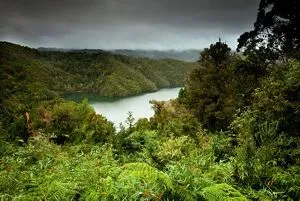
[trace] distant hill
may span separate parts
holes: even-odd
[[[108,97],[118,97],[156,91],[161,88],[184,86],[184,78],[188,70],[195,64],[171,59],[156,60],[144,58],[137,58],[115,54],[101,50],[84,52],[85,51],[55,51],[46,49],[40,50],[34,49],[6,42],[0,42],[0,53],[1,79],[0,83],[1,97],[5,99],[12,97],[12,93],[15,95],[19,94],[30,99],[46,98],[55,94],[74,93],[79,92],[92,93]]]
[[[142,58],[161,59],[167,59],[165,58],[180,60],[185,61],[194,62],[198,60],[200,55],[200,50],[192,50],[194,49],[186,50],[181,50],[183,51],[175,50],[167,50],[163,51],[155,50],[136,50],[122,49],[118,49],[116,50],[111,50],[111,52],[124,55]]]
[[[109,52],[110,51],[106,51],[101,49],[73,49],[57,48],[52,48],[44,47],[40,47],[36,49],[41,52],[74,52],[89,53],[93,54],[94,53]]]
[[[120,49],[117,49],[113,50],[106,50],[112,53],[117,54],[129,56],[138,58],[142,58],[161,59],[172,59],[190,62],[194,62],[198,60],[200,55],[200,50],[191,49],[187,50],[140,50]],[[47,48],[41,47],[37,49],[42,52],[49,51],[73,52],[97,53],[102,52],[105,50],[99,49],[73,49],[51,48]]]

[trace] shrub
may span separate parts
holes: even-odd
[[[96,114],[86,100],[79,104],[70,101],[57,100],[49,102],[46,102],[40,107],[39,112],[39,120],[35,121],[42,121],[46,122],[45,124],[37,123],[37,129],[42,128],[57,144],[72,143],[78,143],[85,140],[91,143],[103,143],[109,141],[109,140],[115,132],[115,130],[112,123],[102,116]]]
[[[249,200],[238,191],[229,185],[224,183],[222,184],[218,184],[202,189],[201,193],[201,197],[205,200],[210,201],[217,201],[221,200],[228,201],[245,201]]]

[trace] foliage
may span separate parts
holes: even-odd
[[[171,179],[164,173],[144,163],[130,163],[123,166],[123,170],[118,177],[118,182],[122,185],[128,187],[123,191],[125,191],[123,195],[129,198],[133,199],[144,198],[140,200],[146,199],[155,200],[161,200],[164,193],[168,191],[172,191],[173,185]],[[121,195],[124,192],[120,192]]]
[[[174,162],[179,160],[184,157],[189,155],[191,150],[195,149],[195,143],[190,139],[186,136],[176,138],[172,137],[168,139],[160,145],[156,151],[157,161],[158,159],[160,163],[165,163]]]
[[[184,77],[187,71],[193,64],[181,61],[168,59],[160,60],[154,60],[143,58],[134,58],[126,56],[118,55],[102,51],[94,53],[76,52],[39,52],[36,50],[6,42],[0,42],[1,68],[1,93],[3,93],[1,98],[6,99],[13,92],[30,90],[31,97],[27,97],[30,99],[34,97],[39,98],[48,98],[53,97],[53,93],[68,93],[87,92],[109,97],[134,95],[146,92],[154,91],[164,87],[173,87],[182,86],[184,81]],[[24,90],[24,84],[28,89]]]
[[[185,91],[185,97],[183,101],[187,107],[191,109],[199,120],[205,127],[212,130],[225,129],[229,125],[236,108],[235,109],[236,102],[235,83],[233,80],[233,73],[230,62],[232,59],[229,47],[220,41],[215,44],[213,44],[202,52],[199,63],[199,67],[192,70],[187,77]]]
[[[38,130],[40,129],[58,144],[71,143],[78,143],[82,141],[86,141],[90,143],[100,143],[107,142],[113,135],[115,131],[112,123],[108,121],[102,115],[97,115],[85,99],[80,105],[74,102],[59,100],[55,100],[50,102],[46,102],[39,108],[38,113],[38,119],[36,120],[36,124],[35,129]]]
[[[254,54],[264,56],[266,60],[276,60],[280,55],[282,59],[289,58],[299,58],[299,42],[300,42],[299,38],[300,34],[299,29],[299,23],[300,19],[299,10],[299,5],[296,0],[292,0],[288,2],[281,0],[261,0],[259,6],[257,17],[256,21],[254,25],[254,30],[242,34],[238,40],[239,44],[237,49],[246,48],[246,54]]]
[[[238,181],[245,185],[249,185],[254,189],[268,189],[270,199],[290,199],[295,200],[299,199],[298,178],[298,172],[299,161],[294,159],[299,158],[299,133],[298,96],[299,86],[299,82],[296,80],[299,75],[299,63],[292,60],[292,62],[280,66],[280,72],[276,65],[270,72],[270,76],[263,80],[260,88],[255,89],[251,106],[244,112],[240,115],[236,117],[232,124],[234,130],[238,135],[238,142],[239,146],[236,150],[235,166],[238,177]],[[290,185],[289,190],[282,190],[287,182]],[[288,178],[288,175],[297,175],[294,179]]]
[[[238,191],[232,187],[227,184],[223,184],[225,183],[221,184],[216,184],[216,185],[205,188],[202,190],[202,194],[205,200],[214,201],[220,200],[237,201],[247,201],[246,197],[245,197]]]
[[[151,101],[150,102],[155,113],[153,117],[150,120],[151,128],[158,130],[161,136],[169,137],[173,136],[178,137],[184,135],[189,136],[197,140],[197,138],[203,131],[201,124],[197,120],[194,115],[176,100],[174,101]]]
[[[253,99],[252,95],[255,89],[259,87],[261,83],[261,79],[262,81],[268,74],[267,65],[266,67],[265,63],[261,63],[261,59],[257,59],[249,56],[247,58],[235,57],[233,61],[233,73],[236,84],[235,86],[238,99],[238,108],[242,110],[243,110],[252,103]]]
[[[39,137],[31,140],[29,144],[25,147],[20,147],[15,150],[13,161],[12,156],[7,155],[2,158],[0,180],[0,188],[1,196],[5,198],[28,200],[42,199],[51,200],[67,200],[80,198],[84,200],[85,192],[89,192],[96,184],[102,184],[102,189],[98,189],[104,191],[107,184],[106,177],[110,174],[115,174],[107,171],[107,166],[113,167],[115,163],[112,157],[112,153],[109,146],[98,147],[94,146],[88,147],[83,146],[69,147],[65,149],[49,142],[44,137]],[[92,172],[88,170],[93,170]]]

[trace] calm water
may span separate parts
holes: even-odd
[[[106,116],[107,119],[114,122],[115,126],[119,126],[120,123],[124,123],[128,115],[127,114],[129,111],[133,113],[133,116],[136,120],[140,118],[150,118],[154,113],[149,102],[151,100],[157,100],[159,101],[173,99],[177,97],[179,92],[180,88],[172,88],[170,89],[163,89],[157,92],[145,94],[138,96],[126,98],[118,100],[105,101],[95,102],[91,102],[91,104],[94,108],[97,113]]]

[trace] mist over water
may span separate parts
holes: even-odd
[[[176,98],[180,89],[181,88],[173,88],[169,89],[163,89],[157,92],[145,94],[138,96],[126,98],[118,100],[107,101],[95,102],[91,102],[91,104],[94,108],[97,114],[104,115],[106,118],[114,123],[117,128],[120,123],[124,124],[129,111],[132,112],[134,118],[137,120],[140,118],[149,118],[154,115],[154,112],[149,101],[152,100],[164,101]]]

